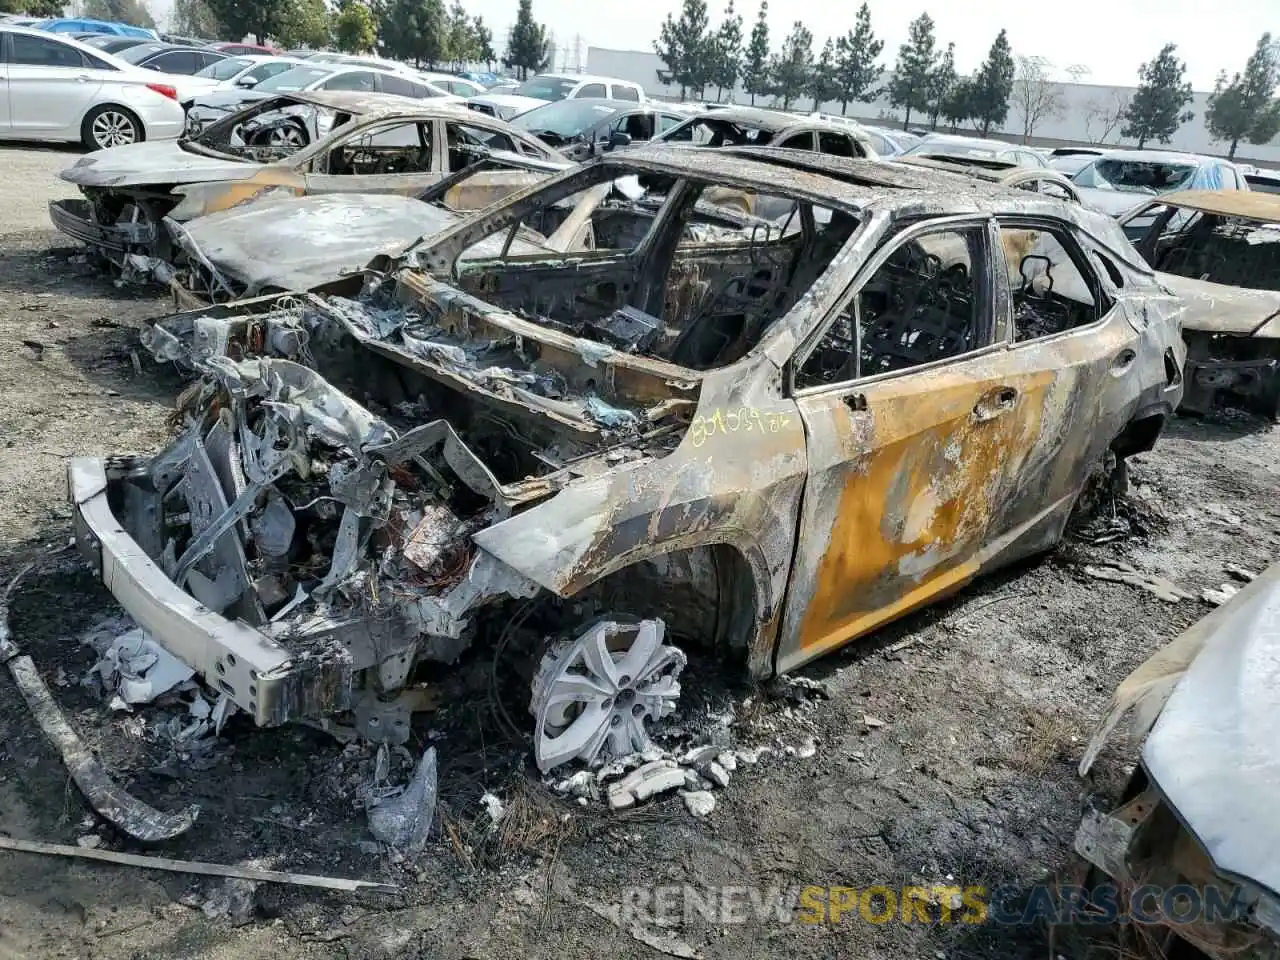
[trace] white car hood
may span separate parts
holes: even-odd
[[[83,157],[60,174],[62,180],[82,186],[116,186],[187,183],[214,180],[234,180],[248,178],[263,169],[261,164],[207,156],[185,150],[174,140],[147,141],[96,151]]]
[[[467,102],[481,103],[491,105],[501,119],[508,119],[551,102],[543,99],[513,95],[492,94],[494,95],[483,95],[470,98]]]

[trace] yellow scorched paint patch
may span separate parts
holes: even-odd
[[[873,400],[875,432],[867,452],[846,467],[844,486],[833,514],[829,545],[816,573],[813,595],[801,625],[799,643],[808,658],[841,645],[964,585],[978,570],[980,550],[993,512],[1002,506],[992,501],[1004,477],[1020,465],[1037,441],[1045,393],[1053,379],[1051,373],[1012,377],[1020,392],[1015,409],[987,421],[972,415],[976,402],[999,382],[954,384]]]

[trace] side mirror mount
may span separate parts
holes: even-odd
[[[242,76],[236,80],[236,85],[245,88],[250,88],[254,86],[258,83],[258,78],[250,76]]]
[[[632,137],[623,131],[611,131],[608,141],[608,149],[631,146],[632,142]]]

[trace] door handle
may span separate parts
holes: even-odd
[[[77,81],[82,83],[89,82],[92,78],[87,74],[80,74],[76,76]]]
[[[1014,388],[1007,386],[1002,386],[989,391],[980,398],[973,408],[973,419],[980,422],[990,420],[1014,408],[1019,392]]]

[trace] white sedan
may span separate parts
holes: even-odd
[[[298,58],[264,55],[240,55],[230,57],[208,66],[194,74],[184,89],[194,93],[205,92],[218,88],[250,88],[261,82],[306,62]]]
[[[7,55],[0,63],[0,77],[5,81],[0,96],[0,138],[81,142],[92,151],[147,140],[174,138],[182,134],[185,120],[179,98],[185,79],[134,66],[70,38],[0,22],[0,36]]]

